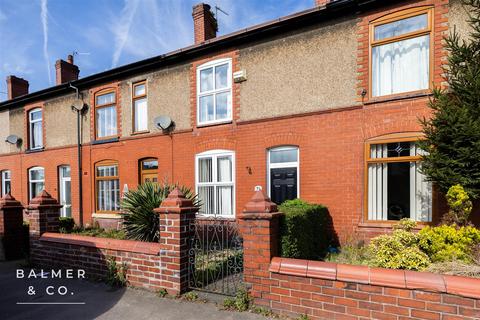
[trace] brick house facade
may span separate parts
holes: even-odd
[[[56,197],[65,200],[65,187],[70,184],[71,214],[77,222],[116,226],[119,217],[115,203],[124,191],[135,188],[143,179],[143,170],[151,170],[157,181],[177,182],[195,188],[213,208],[203,208],[233,219],[249,199],[255,186],[272,190],[272,175],[279,175],[280,199],[292,195],[328,206],[339,239],[344,240],[356,233],[361,237],[368,237],[388,231],[392,223],[385,212],[400,210],[387,203],[380,203],[385,219],[378,221],[379,213],[370,214],[372,201],[379,201],[379,191],[369,191],[369,165],[379,167],[366,149],[370,145],[378,146],[413,141],[421,137],[418,118],[430,116],[427,104],[431,86],[442,86],[442,69],[446,56],[442,39],[454,26],[464,37],[468,32],[467,13],[458,0],[425,0],[415,1],[318,1],[312,9],[228,35],[216,37],[209,7],[203,4],[194,7],[195,44],[177,51],[79,79],[71,57],[57,66],[69,70],[57,70],[57,86],[25,95],[11,95],[9,100],[0,103],[1,139],[13,134],[23,139],[22,144],[0,143],[0,170],[2,174],[2,193],[6,187],[3,171],[8,173],[12,195],[26,205],[33,188],[43,188]],[[393,94],[375,94],[372,84],[372,54],[376,39],[373,33],[376,27],[425,15],[427,24],[418,37],[428,36],[427,87],[416,90],[405,89]],[[81,116],[82,170],[78,175],[76,113],[70,109],[77,96],[69,84],[77,87],[89,111]],[[427,215],[418,218],[425,223],[437,221],[443,205],[441,196],[433,190]],[[167,132],[156,127],[153,119],[161,115],[168,115],[175,124]],[[282,152],[281,157],[296,156],[285,168],[271,160],[273,150]],[[30,110],[42,110],[41,127],[31,125]],[[42,147],[31,150],[32,139],[38,139],[42,135]],[[69,176],[61,176],[59,169],[68,165]],[[24,93],[25,82],[18,81],[24,87],[8,91]],[[34,179],[39,172],[36,168],[43,168],[43,178]],[[79,175],[82,181],[83,193],[79,194]],[[409,215],[415,215],[411,199]],[[79,201],[83,203],[82,218],[79,209]],[[412,186],[404,185],[400,190],[408,190]],[[199,81],[205,81],[205,91]]]

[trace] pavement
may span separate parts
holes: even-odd
[[[197,320],[201,319],[210,320],[263,320],[268,318],[255,314],[246,312],[240,313],[221,310],[214,303],[194,302],[187,302],[179,299],[161,298],[150,292],[129,288],[112,289],[106,284],[77,278],[74,272],[74,279],[52,279],[50,272],[47,277],[41,280],[38,268],[34,270],[37,278],[27,277],[32,269],[24,268],[25,278],[17,278],[17,269],[22,269],[19,261],[12,262],[0,262],[0,319],[5,320],[20,320],[37,319],[48,320],[60,319],[73,320],[79,319],[128,320],[154,319],[169,320]]]

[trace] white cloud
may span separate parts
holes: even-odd
[[[136,13],[139,4],[139,0],[125,0],[124,6],[122,10],[120,18],[113,24],[112,29],[114,36],[115,47],[112,59],[112,68],[117,66],[118,62],[128,38],[129,38],[130,28]]]
[[[43,53],[46,65],[48,76],[49,84],[52,85],[51,73],[50,68],[50,63],[48,51],[48,15],[47,0],[41,0],[41,12],[40,14],[42,23],[43,33]]]

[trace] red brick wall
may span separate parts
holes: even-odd
[[[97,278],[101,279],[105,279],[106,275],[108,257],[114,257],[118,264],[125,262],[127,265],[127,278],[129,285],[155,291],[162,288],[162,272],[160,252],[160,244],[156,243],[148,243],[137,241],[108,239],[82,236],[55,234],[56,233],[45,233],[39,240],[32,244],[31,253],[32,260],[40,266],[47,267],[59,267],[79,269],[85,269],[86,277],[93,279]]]

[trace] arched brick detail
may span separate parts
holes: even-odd
[[[210,139],[196,144],[195,149],[195,154],[196,154],[210,150],[220,149],[229,150],[236,150],[236,141],[229,139],[220,138],[218,139]]]
[[[284,133],[278,133],[267,136],[264,139],[266,147],[268,148],[285,145],[292,145],[299,146],[306,141],[306,136],[301,134],[290,132],[286,132]]]

